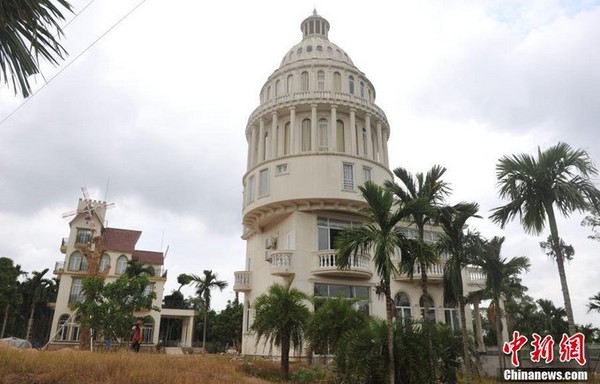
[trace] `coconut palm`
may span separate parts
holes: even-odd
[[[504,237],[493,237],[491,240],[485,241],[479,249],[478,255],[473,261],[474,264],[480,266],[486,276],[486,282],[482,295],[492,298],[493,308],[494,306],[497,340],[499,351],[498,356],[500,367],[503,367],[502,353],[500,351],[503,345],[501,326],[501,320],[500,301],[506,295],[511,293],[513,289],[514,278],[523,271],[528,271],[530,266],[529,259],[523,256],[513,258],[509,260],[505,258],[501,257],[501,249],[504,241]]]
[[[68,1],[64,0],[5,0],[0,2],[0,17],[2,21],[0,25],[0,79],[8,85],[10,76],[13,88],[25,97],[30,96],[31,90],[28,77],[40,73],[39,60],[40,56],[45,60],[53,64],[58,64],[58,58],[63,59],[67,53],[60,44],[54,34],[61,35],[62,31],[59,24],[64,18],[61,8],[72,11],[72,7]]]
[[[397,249],[401,249],[403,258],[413,258],[415,253],[421,251],[419,243],[408,241],[400,232],[397,225],[415,211],[422,208],[422,202],[412,203],[411,207],[403,205],[395,205],[393,193],[369,181],[358,188],[367,204],[360,212],[365,221],[363,226],[344,229],[336,241],[337,257],[339,269],[349,268],[358,253],[367,254],[372,254],[375,269],[380,279],[378,291],[384,294],[386,305],[386,310],[388,361],[388,373],[390,384],[394,382],[393,324],[394,303],[391,294],[390,283],[392,274],[398,274],[399,270],[392,259]]]
[[[257,297],[254,304],[255,312],[255,318],[250,330],[256,333],[256,339],[257,345],[263,337],[271,346],[279,347],[281,351],[281,377],[286,381],[289,375],[289,353],[290,347],[295,348],[301,346],[305,328],[310,316],[310,311],[303,302],[310,298],[302,291],[291,287],[291,281],[284,286],[279,284],[271,285],[266,293]]]
[[[494,209],[490,218],[502,228],[518,214],[522,226],[527,233],[540,234],[547,223],[550,228],[551,241],[558,268],[570,333],[576,332],[564,265],[564,255],[561,249],[555,211],[567,217],[574,211],[584,212],[600,208],[600,192],[589,178],[596,175],[598,171],[585,151],[581,149],[572,149],[568,144],[560,142],[543,152],[538,148],[537,159],[527,154],[512,155],[501,158],[496,168],[500,197],[510,200],[508,204]]]
[[[541,311],[542,329],[544,333],[552,335],[554,339],[560,340],[562,334],[568,332],[568,325],[565,320],[566,316],[566,311],[561,307],[557,308],[551,300],[543,299],[539,299],[535,302],[539,305]]]
[[[463,269],[473,260],[473,250],[478,238],[477,234],[463,231],[467,220],[473,217],[481,217],[477,215],[479,207],[477,203],[463,203],[450,207],[443,207],[439,220],[443,233],[438,242],[438,252],[447,254],[448,258],[444,266],[444,301],[454,305],[458,304],[461,321],[461,328],[463,344],[463,356],[465,364],[465,375],[468,384],[472,383],[468,338],[467,332],[465,308],[467,300],[465,294],[462,276]]]
[[[588,313],[592,311],[596,311],[596,312],[600,313],[600,292],[596,294],[596,295],[589,298],[590,302],[588,304]]]
[[[203,270],[203,276],[191,275],[192,281],[196,286],[196,292],[199,297],[201,297],[204,303],[204,315],[203,338],[202,348],[205,349],[207,322],[207,318],[211,302],[211,291],[217,287],[220,291],[227,287],[228,283],[222,280],[218,280],[217,274],[212,272],[212,270]]]

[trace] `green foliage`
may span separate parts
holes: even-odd
[[[588,312],[593,311],[600,313],[600,292],[597,293],[597,294],[589,298],[590,302],[588,304]]]
[[[156,307],[152,307],[152,303],[157,294],[153,291],[148,294],[143,294],[149,282],[148,277],[140,276],[131,278],[124,274],[114,282],[106,283],[99,277],[87,277],[83,282],[84,301],[74,305],[81,315],[82,323],[99,333],[110,338],[123,340],[127,338],[134,320],[134,312],[143,309],[160,310]]]
[[[203,337],[202,348],[205,348],[206,340],[206,335],[208,320],[207,316],[210,309],[211,295],[211,291],[217,287],[221,292],[228,284],[226,281],[218,280],[217,274],[212,272],[212,270],[204,270],[202,276],[192,275],[183,277],[179,276],[184,282],[188,281],[188,277],[194,282],[197,288],[196,292],[198,297],[202,298],[204,305],[204,314]]]
[[[228,301],[226,308],[221,311],[215,318],[212,324],[211,340],[222,347],[221,351],[228,347],[233,348],[239,351],[241,346],[242,336],[243,314],[243,305],[237,301],[232,302]]]
[[[2,316],[2,325],[0,331],[0,338],[3,338],[7,323],[11,306],[14,308],[22,303],[22,296],[20,291],[18,278],[23,273],[20,268],[20,265],[14,265],[12,259],[2,257],[0,260],[0,309]]]
[[[290,380],[296,383],[314,383],[325,378],[325,371],[318,365],[311,368],[307,368],[301,367],[290,374]]]
[[[30,96],[31,90],[28,77],[39,73],[39,61],[40,57],[53,64],[58,64],[58,58],[63,59],[66,53],[54,35],[55,30],[59,36],[62,32],[59,23],[65,19],[60,7],[72,10],[70,3],[65,0],[2,0],[0,4],[0,79],[8,85],[10,76],[13,88],[25,97]]]

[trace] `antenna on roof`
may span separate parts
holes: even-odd
[[[164,228],[162,231],[161,240],[160,249],[162,252],[163,247],[164,235]]]
[[[163,256],[163,260],[166,259],[169,249],[169,245],[167,245],[166,249]]]
[[[109,189],[110,179],[110,175],[107,180],[107,183],[105,192],[105,196],[104,200],[105,202],[108,201],[107,198]]]

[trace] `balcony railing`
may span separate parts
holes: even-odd
[[[471,267],[467,267],[467,270],[468,284],[477,286],[481,287],[485,286],[486,282],[486,276],[482,269],[478,267],[470,266]]]
[[[428,266],[426,270],[427,277],[429,281],[441,281],[443,277],[444,271],[444,263],[438,263]],[[412,279],[417,280],[421,278],[422,272],[421,266],[419,263],[415,263],[413,271],[413,275]],[[402,274],[395,276],[395,280],[405,281],[406,280],[410,280],[410,278],[407,274],[403,273]]]
[[[275,276],[288,276],[293,274],[292,269],[292,259],[293,251],[287,250],[277,250],[269,253],[269,255],[271,266],[271,274]]]
[[[251,291],[251,281],[252,273],[249,271],[235,271],[234,274],[234,285],[233,289],[237,292],[242,291]]]
[[[59,274],[64,272],[64,267],[65,263],[63,262],[56,262],[55,265],[54,270],[54,274]]]
[[[314,275],[319,275],[342,276],[360,278],[370,278],[373,273],[370,267],[370,256],[359,254],[350,256],[349,268],[339,270],[336,250],[324,250],[314,253],[316,265],[312,272]]]

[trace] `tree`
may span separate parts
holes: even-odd
[[[0,3],[0,58],[1,78],[5,84],[9,84],[9,76],[16,93],[20,93],[25,97],[29,97],[31,93],[31,87],[27,77],[40,73],[39,56],[54,65],[58,64],[58,59],[64,59],[66,52],[60,44],[54,34],[62,35],[62,31],[59,25],[64,19],[61,7],[72,12],[72,7],[67,0],[5,0]]]
[[[572,149],[568,144],[561,142],[543,152],[538,148],[537,159],[527,154],[506,156],[500,159],[496,169],[500,188],[499,197],[510,200],[506,205],[493,209],[490,218],[502,228],[518,214],[522,226],[527,233],[540,234],[544,229],[547,222],[550,228],[551,244],[554,249],[570,332],[572,335],[575,331],[575,325],[564,265],[564,257],[560,243],[555,210],[567,218],[573,211],[584,212],[600,208],[600,192],[589,178],[597,175],[598,171],[585,151],[581,149]]]
[[[26,335],[26,339],[30,341],[32,340],[32,331],[36,305],[40,302],[44,300],[47,292],[47,288],[54,283],[51,281],[42,277],[50,270],[47,268],[40,272],[36,271],[32,272],[32,277],[27,279],[23,284],[28,297],[30,307]]]
[[[180,285],[177,290],[179,292],[184,285],[186,285],[190,284],[193,280],[192,276],[191,276],[187,274],[183,273],[179,275],[178,274],[177,281]]]
[[[236,300],[232,301],[234,302],[228,301],[226,307],[217,315],[212,328],[215,342],[222,344],[222,348],[233,348],[239,352],[241,347],[243,328],[243,305]]]
[[[7,321],[11,306],[16,306],[20,304],[22,297],[19,293],[19,283],[18,278],[22,273],[20,265],[14,265],[12,259],[3,257],[0,260],[0,307],[3,311],[3,316],[2,327],[0,333],[0,338],[4,337]]]
[[[537,302],[541,310],[542,328],[537,330],[539,332],[551,335],[556,340],[561,340],[562,334],[568,332],[568,325],[565,319],[566,317],[566,311],[561,307],[556,308],[551,300],[543,299],[538,299]]]
[[[126,269],[123,274],[131,278],[135,278],[143,276],[151,277],[155,275],[155,271],[153,267],[149,265],[144,265],[144,263],[140,261],[136,260],[128,260]]]
[[[275,284],[271,285],[266,293],[256,298],[254,306],[255,310],[255,319],[250,329],[256,334],[257,345],[263,339],[272,346],[279,347],[281,351],[281,377],[286,381],[289,375],[289,351],[291,347],[296,348],[302,345],[306,325],[310,316],[310,311],[303,302],[310,298],[302,291],[291,287],[291,282],[285,285]]]
[[[592,311],[596,311],[596,312],[600,313],[600,292],[597,293],[597,294],[589,298],[590,302],[588,304],[588,313]]]
[[[478,240],[478,235],[469,232],[465,233],[464,228],[468,219],[476,217],[479,207],[476,203],[463,203],[450,207],[443,207],[439,220],[443,233],[438,242],[438,251],[449,255],[444,267],[443,281],[444,285],[444,301],[454,305],[458,305],[461,318],[461,329],[463,345],[463,358],[467,383],[472,384],[472,379],[467,329],[465,309],[467,300],[462,277],[462,272],[471,262],[473,258],[473,252]]]
[[[203,339],[202,348],[205,349],[207,322],[207,314],[210,309],[211,295],[211,290],[217,288],[221,291],[229,285],[226,281],[218,280],[216,274],[213,274],[212,270],[203,270],[203,276],[191,275],[192,280],[195,284],[197,288],[196,293],[204,300],[204,320]]]
[[[393,194],[389,191],[367,180],[364,186],[358,187],[367,204],[359,212],[365,221],[363,226],[344,229],[336,241],[338,267],[342,269],[350,267],[357,254],[372,254],[375,269],[380,279],[378,291],[384,294],[386,305],[386,312],[388,360],[388,380],[393,384],[394,380],[393,320],[394,304],[391,294],[390,283],[392,274],[400,272],[392,259],[397,249],[401,249],[403,258],[412,258],[415,253],[421,251],[421,244],[409,241],[403,236],[397,227],[399,223],[421,207],[411,203],[411,208],[406,207],[402,204],[396,207]]]
[[[598,229],[600,226],[600,214],[598,210],[592,207],[590,210],[591,214],[585,217],[581,224],[583,226],[588,226],[592,228],[592,234],[587,237],[594,240],[600,241],[600,233]]]
[[[484,241],[479,250],[477,257],[473,260],[474,264],[480,266],[486,276],[486,281],[484,289],[484,295],[491,298],[494,306],[497,340],[499,351],[498,355],[500,367],[503,367],[502,353],[500,351],[503,345],[501,327],[502,329],[501,321],[500,300],[502,300],[503,296],[511,292],[511,278],[515,277],[523,271],[528,271],[530,266],[528,258],[523,256],[511,258],[508,262],[506,258],[501,257],[501,249],[504,241],[504,237],[494,237],[490,240]]]
[[[435,164],[426,174],[420,173],[413,175],[404,168],[399,167],[394,170],[395,176],[400,180],[401,184],[391,181],[385,181],[385,187],[394,193],[401,202],[407,205],[416,204],[420,207],[414,210],[410,217],[417,229],[418,240],[422,243],[421,248],[422,252],[414,253],[415,259],[403,258],[403,267],[411,278],[414,272],[415,264],[419,264],[421,289],[424,298],[430,297],[428,291],[428,283],[427,268],[436,263],[438,258],[429,245],[424,243],[424,231],[425,225],[433,223],[438,218],[439,210],[445,198],[450,192],[449,185],[441,179],[447,169]],[[430,301],[425,299],[423,307],[425,318],[429,312]],[[428,371],[434,373],[434,362],[432,357]],[[432,343],[428,342],[427,348],[430,356],[432,355]],[[426,331],[431,340],[429,326],[426,323]],[[430,381],[434,380],[430,376]]]

